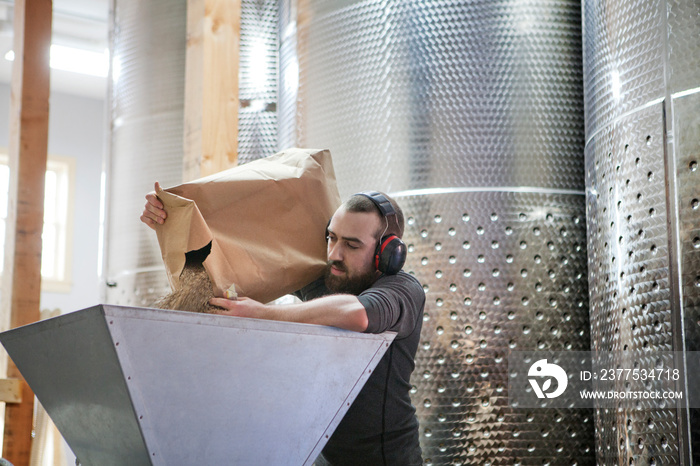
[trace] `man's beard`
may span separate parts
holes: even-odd
[[[356,275],[347,275],[347,269],[343,263],[339,261],[328,261],[325,272],[325,284],[328,289],[335,293],[343,293],[357,295],[370,287],[374,282],[377,274],[372,270]],[[331,273],[331,266],[334,266],[338,269],[345,272],[346,276],[336,276]]]

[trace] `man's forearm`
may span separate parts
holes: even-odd
[[[221,298],[212,299],[210,303],[227,309],[221,313],[235,316],[323,325],[361,332],[367,329],[368,321],[365,309],[356,296],[343,294],[322,297],[298,304],[284,305],[265,305],[244,298],[238,301],[232,301]]]
[[[273,305],[269,306],[273,320],[282,320],[331,326],[361,332],[366,330],[368,324],[366,311],[356,296],[340,294],[323,297],[302,303],[289,305]]]

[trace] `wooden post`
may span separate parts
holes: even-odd
[[[238,84],[241,4],[239,0],[188,0],[186,67],[183,182],[218,172],[236,165],[238,156],[238,111],[239,105]]]
[[[44,204],[44,185],[47,157],[49,105],[49,56],[51,36],[52,0],[16,0],[14,6],[14,59],[12,76],[9,155],[10,169],[9,205],[6,232],[2,296],[2,312],[6,315],[9,310],[11,328],[38,321],[40,317],[41,263]],[[16,466],[29,465],[32,439],[34,396],[27,384],[21,380],[21,403],[6,404],[3,456]],[[6,371],[9,378],[21,379],[21,374],[10,360]]]

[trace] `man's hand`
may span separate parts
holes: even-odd
[[[156,180],[155,185],[155,191],[146,195],[146,202],[143,213],[140,218],[142,222],[152,229],[155,229],[155,224],[163,224],[167,216],[162,203],[156,195],[156,192],[160,191],[160,185]]]
[[[255,318],[267,319],[270,318],[264,314],[267,309],[267,306],[259,302],[249,298],[241,297],[235,300],[232,300],[224,298],[210,298],[209,304],[223,308],[219,313],[225,315],[240,317]]]

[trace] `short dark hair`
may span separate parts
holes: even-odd
[[[383,224],[377,234],[378,239],[382,233],[385,235],[393,234],[402,239],[404,231],[404,216],[401,208],[395,200],[384,193],[379,193],[385,196],[392,206],[396,214],[387,217],[387,224]],[[378,206],[370,199],[363,195],[355,194],[347,200],[344,204],[346,211],[351,212],[356,212],[377,213],[380,217],[384,217]]]

